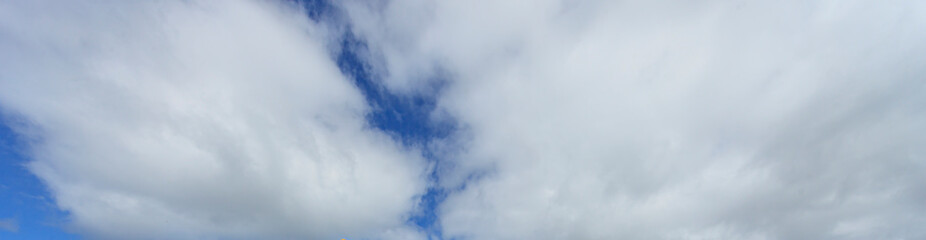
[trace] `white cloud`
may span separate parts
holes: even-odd
[[[160,1],[148,2],[114,1],[13,1],[0,4],[0,102],[4,113],[22,121],[16,129],[32,141],[30,169],[50,187],[59,207],[69,212],[74,229],[93,239],[149,238],[154,239],[209,239],[270,238],[331,239],[385,236],[411,237],[416,234],[405,227],[405,219],[424,190],[424,162],[417,151],[404,148],[384,134],[365,126],[364,115],[368,110],[361,94],[338,70],[323,45],[328,34],[295,8],[268,1]]]
[[[350,1],[342,4],[355,31],[371,45],[369,60],[393,91],[427,91],[429,77],[447,77],[450,82],[439,97],[440,110],[461,124],[458,134],[434,145],[443,147],[440,184],[454,190],[437,211],[445,237],[483,239],[841,239],[924,238],[926,182],[926,96],[924,91],[926,4],[910,1],[685,2],[681,1],[459,1],[398,0],[385,2]],[[291,7],[268,1],[51,2],[51,1],[0,2],[0,106],[5,114],[21,121],[15,129],[33,141],[31,170],[51,188],[59,207],[70,212],[74,228],[91,238],[211,239],[280,238],[423,238],[404,221],[424,190],[426,165],[419,155],[364,124],[364,114],[369,110],[360,93],[340,74],[323,46],[332,34]]]
[[[926,210],[921,200],[926,194],[926,115],[925,74],[926,64],[926,5],[916,1],[881,1],[689,2],[681,1],[447,1],[399,0],[380,5],[344,3],[358,33],[372,43],[372,59],[394,89],[415,89],[418,77],[435,74],[435,69],[449,73],[450,86],[440,100],[441,108],[464,125],[457,137],[445,143],[462,149],[447,153],[441,183],[452,189],[465,183],[465,189],[452,193],[438,211],[445,236],[479,239],[869,239],[926,237]]]

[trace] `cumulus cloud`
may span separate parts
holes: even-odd
[[[18,222],[14,219],[0,219],[0,230],[8,231],[13,232],[18,232],[19,228]]]
[[[154,239],[291,239],[326,239],[383,237],[413,238],[418,233],[405,227],[405,219],[425,187],[425,164],[417,151],[402,147],[386,135],[365,125],[364,116],[369,110],[360,92],[339,71],[324,44],[332,35],[293,6],[274,1],[99,1],[70,2],[50,1],[9,1],[0,3],[0,101],[4,113],[20,134],[30,141],[30,170],[48,185],[59,207],[68,212],[73,229],[93,239],[149,238]]]
[[[446,238],[475,239],[914,239],[926,237],[926,203],[926,147],[926,46],[926,4],[913,1],[700,1],[455,1],[399,0],[384,2],[344,2],[356,32],[371,44],[369,59],[392,89],[405,90],[419,88],[422,80],[439,73],[448,78],[449,86],[439,100],[440,111],[456,119],[462,126],[456,136],[439,145],[446,149],[440,169],[442,187],[453,190],[437,212]]]

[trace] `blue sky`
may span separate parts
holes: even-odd
[[[925,239],[926,209],[921,200],[926,194],[926,77],[926,3],[846,1],[722,2],[653,1],[645,2],[537,0],[499,1],[443,0],[333,1],[198,1],[117,2],[96,0],[68,3],[42,0],[0,3],[0,83],[0,239],[722,239]]]
[[[7,125],[10,118],[6,117],[3,124],[0,128],[0,156],[3,160],[0,169],[0,183],[3,183],[0,187],[0,218],[5,219],[13,219],[18,227],[13,231],[4,230],[0,231],[0,238],[7,239],[79,239],[76,235],[69,234],[63,229],[67,214],[57,208],[45,186],[33,175],[26,169],[25,165],[28,160],[24,152],[27,145],[26,141],[18,137]]]

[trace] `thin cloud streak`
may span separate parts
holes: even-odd
[[[0,219],[0,230],[8,231],[11,232],[15,233],[19,231],[19,225],[17,220],[15,219],[9,218],[11,219]]]
[[[200,239],[385,238],[410,239],[419,236],[405,221],[426,188],[426,163],[418,150],[403,146],[385,133],[368,127],[364,117],[370,110],[360,91],[341,73],[325,45],[336,32],[308,18],[298,6],[272,1],[167,1],[147,2],[91,1],[64,3],[54,1],[0,2],[0,62],[0,105],[4,113],[21,120],[13,128],[31,143],[29,169],[47,184],[59,208],[69,213],[69,227],[89,239]]]

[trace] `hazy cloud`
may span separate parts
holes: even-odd
[[[450,87],[440,99],[441,109],[464,125],[457,137],[444,144],[459,147],[445,154],[441,180],[452,192],[439,211],[445,236],[474,239],[869,239],[926,237],[926,206],[920,200],[926,192],[926,134],[926,83],[925,4],[911,1],[786,1],[782,2],[680,1],[452,1],[398,0],[377,6],[355,1],[345,4],[359,32],[376,46],[370,57],[394,89],[416,88],[412,76],[433,74],[434,68],[449,74]]]
[[[0,219],[0,230],[8,231],[13,232],[18,232],[19,228],[18,222],[14,219]]]
[[[406,222],[427,186],[430,166],[416,149],[406,148],[364,122],[370,108],[359,91],[340,72],[330,56],[337,29],[347,25],[369,47],[360,52],[383,85],[399,94],[432,91],[435,77],[447,83],[439,94],[434,118],[451,118],[460,126],[450,137],[427,143],[438,159],[436,184],[449,192],[435,213],[445,239],[919,239],[926,236],[926,132],[926,3],[911,1],[563,1],[411,0],[335,2],[343,21],[329,26],[314,22],[286,1],[182,1],[130,2],[97,0],[80,2],[28,1],[0,2],[0,108],[30,144],[31,170],[49,186],[59,208],[69,212],[73,228],[90,238],[213,239],[371,238],[414,239],[424,235]]]
[[[17,1],[0,3],[0,83],[0,107],[17,122],[11,124],[32,143],[30,169],[49,186],[60,208],[69,212],[71,224],[80,233],[95,239],[148,238],[152,239],[355,238],[415,234],[406,227],[405,218],[423,192],[425,164],[417,151],[402,147],[385,134],[367,127],[363,116],[369,110],[360,92],[341,74],[324,46],[329,34],[295,7],[272,1],[170,1],[141,2],[105,1]]]

